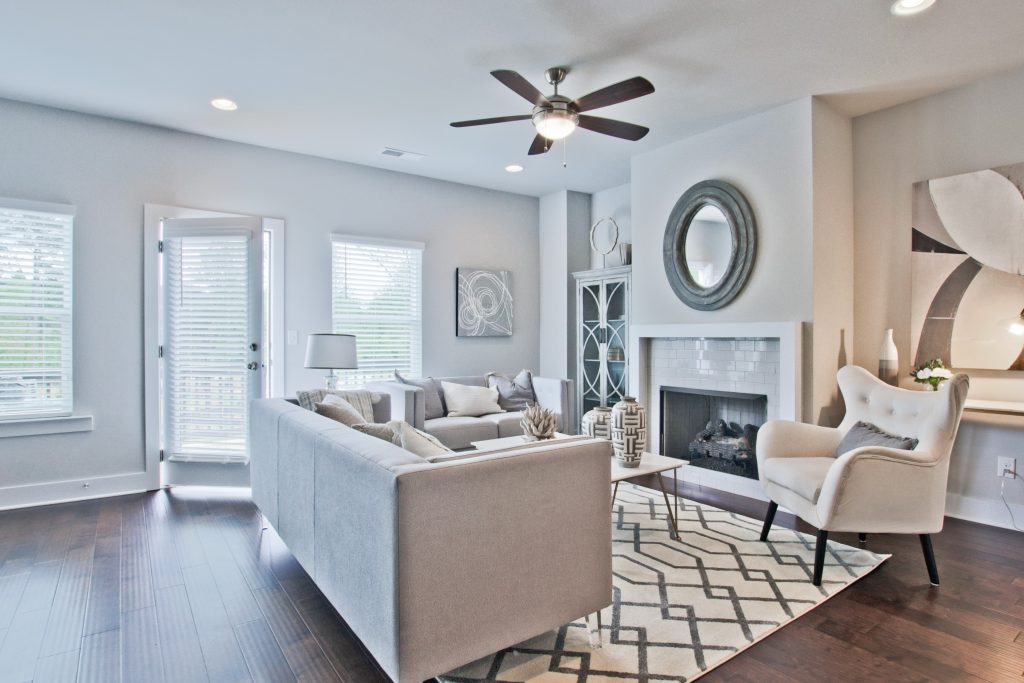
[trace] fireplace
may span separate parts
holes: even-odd
[[[660,450],[663,455],[688,460],[691,466],[757,480],[756,444],[758,429],[767,421],[767,395],[684,387],[662,386],[660,390]]]

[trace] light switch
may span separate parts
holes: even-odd
[[[298,341],[298,336],[296,330],[287,330],[287,345],[292,346],[297,345]]]

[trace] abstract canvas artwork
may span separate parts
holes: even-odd
[[[457,268],[456,273],[457,294],[456,299],[456,335],[460,337],[478,337],[511,336],[512,332],[514,305],[512,291],[511,272],[506,270],[494,270],[463,268]]]
[[[1024,163],[920,182],[913,185],[912,268],[912,349],[914,366],[940,357],[950,368],[1024,371],[1024,328],[1019,324],[1024,302]]]

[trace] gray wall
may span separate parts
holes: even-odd
[[[330,232],[339,232],[424,241],[424,372],[440,376],[538,367],[538,200],[531,198],[74,113],[0,100],[0,196],[74,204],[78,207],[75,240],[75,410],[95,415],[95,430],[88,433],[1,439],[0,498],[5,487],[136,472],[143,467],[143,203],[152,203],[276,217],[286,219],[285,328],[299,331],[299,345],[286,347],[286,390],[319,385],[322,372],[302,369],[305,334],[330,329]],[[514,335],[509,338],[469,339],[454,337],[454,271],[457,266],[511,268],[516,306]]]
[[[883,331],[891,326],[899,352],[901,377],[911,368],[910,348],[911,278],[910,258],[912,186],[915,182],[1024,161],[1024,135],[1020,134],[1024,113],[1024,69],[1015,71],[853,120],[855,204],[855,362],[869,368],[876,367]],[[1017,457],[1018,472],[1024,467],[1024,417],[998,418],[967,412],[954,452],[951,466],[949,511],[962,516],[1008,526],[1010,519],[999,497],[999,480],[996,476],[996,456]],[[1024,373],[996,373],[971,370],[971,398],[1021,401],[1024,396]],[[1018,524],[1024,519],[1024,480],[1007,480],[1007,498],[1017,505]]]

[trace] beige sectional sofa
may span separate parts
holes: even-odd
[[[250,428],[252,491],[256,504],[311,577],[390,677],[399,683],[418,683],[498,650],[580,618],[610,604],[612,591],[610,503],[610,447],[607,441],[579,439],[470,456],[434,465],[392,444],[361,433],[281,399],[262,399],[252,402]]]
[[[422,388],[397,381],[383,381],[368,384],[366,388],[375,392],[387,394],[390,398],[393,419],[400,419],[436,437],[448,447],[457,450],[470,448],[473,442],[523,434],[520,424],[521,413],[517,412],[496,413],[479,417],[440,417],[426,420],[424,392]],[[573,402],[573,386],[571,380],[535,377],[531,379],[538,404],[555,412],[559,431],[567,432],[573,429],[575,422],[572,412]],[[473,386],[488,386],[485,374],[471,376],[441,377],[433,378],[438,382],[448,382]]]

